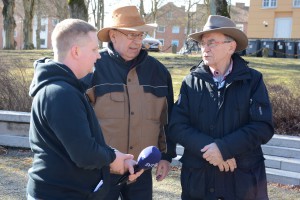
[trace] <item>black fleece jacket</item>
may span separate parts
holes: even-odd
[[[109,175],[109,165],[115,158],[115,154],[113,149],[106,145],[96,117],[92,108],[84,95],[84,90],[79,81],[70,69],[63,64],[46,59],[42,59],[35,62],[35,74],[30,87],[30,96],[34,97],[32,105],[30,127],[29,135],[31,148],[34,153],[33,165],[29,170],[29,179],[27,187],[27,192],[33,197],[41,199],[86,199],[99,197],[106,192]],[[99,192],[93,192],[96,186],[101,179],[104,183]]]

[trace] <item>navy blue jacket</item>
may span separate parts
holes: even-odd
[[[225,79],[226,83],[222,89],[218,89],[214,81],[208,66],[205,66],[202,61],[197,67],[192,68],[190,74],[186,76],[181,86],[179,99],[174,106],[171,119],[169,137],[175,142],[181,144],[184,148],[184,153],[181,159],[184,167],[199,169],[203,174],[200,183],[212,188],[216,195],[228,197],[224,199],[234,199],[241,195],[243,200],[246,191],[251,187],[259,190],[257,184],[251,182],[253,178],[257,182],[266,182],[265,177],[264,161],[261,145],[266,143],[270,140],[274,133],[271,107],[266,87],[263,81],[262,74],[255,70],[248,67],[246,61],[236,54],[232,56],[233,62],[233,70]],[[237,168],[234,173],[228,172],[220,172],[218,167],[212,165],[202,158],[203,153],[200,151],[204,146],[214,142],[216,143],[222,155],[224,160],[235,158],[237,163]],[[234,189],[231,183],[238,187]],[[229,193],[234,196],[226,196]]]
[[[85,96],[83,87],[79,81],[68,67],[60,63],[44,59],[35,62],[35,74],[30,89],[30,94],[33,98],[29,135],[31,148],[34,153],[33,165],[29,170],[29,179],[27,187],[27,192],[33,197],[40,199],[86,199],[96,197],[107,191],[107,187],[109,180],[109,165],[115,158],[115,154],[113,149],[106,145],[98,121],[90,104]],[[105,182],[98,192],[93,192],[96,186],[101,179]]]

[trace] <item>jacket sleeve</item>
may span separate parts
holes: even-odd
[[[271,105],[266,87],[263,81],[262,74],[258,73],[253,76],[254,83],[251,89],[252,89],[251,99],[249,99],[250,108],[249,113],[249,121],[246,125],[226,136],[222,138],[215,141],[218,146],[220,150],[224,160],[231,158],[244,153],[249,152],[257,148],[261,145],[267,143],[272,137],[274,133],[272,118],[272,112]]]
[[[174,95],[173,90],[172,79],[170,73],[168,73],[167,83],[168,87],[167,105],[166,108],[167,110],[164,112],[166,116],[164,116],[166,123],[162,124],[161,131],[165,136],[165,137],[161,137],[161,133],[159,139],[159,140],[163,140],[161,139],[165,138],[165,141],[158,141],[166,143],[166,151],[162,153],[162,159],[171,162],[172,160],[172,158],[176,157],[176,143],[173,142],[168,136],[168,127],[170,120],[170,118],[174,103]]]
[[[202,157],[201,149],[206,145],[214,142],[213,138],[201,132],[192,126],[190,118],[190,112],[193,112],[192,108],[190,108],[190,101],[189,97],[188,88],[186,84],[186,80],[184,80],[181,87],[179,97],[173,108],[169,130],[169,137],[173,142],[178,143],[184,147],[188,151],[194,154]]]
[[[61,151],[66,153],[75,164],[79,167],[87,169],[99,169],[110,164],[115,158],[114,150],[107,146],[104,142],[101,144],[96,141],[95,137],[102,138],[101,128],[93,129],[90,126],[86,104],[83,102],[84,98],[79,95],[79,92],[75,92],[72,89],[66,88],[64,89],[60,89],[55,92],[48,92],[49,100],[45,106],[44,111],[49,123],[50,128],[59,142]]]

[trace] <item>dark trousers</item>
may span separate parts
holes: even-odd
[[[123,200],[152,200],[152,193],[153,189],[152,184],[152,174],[151,170],[146,170],[135,182],[127,185],[126,183],[122,185],[116,185],[117,182],[121,176],[119,175],[111,174],[111,186],[110,190],[107,196],[103,199],[108,200],[118,200],[119,196],[123,196],[122,197]]]

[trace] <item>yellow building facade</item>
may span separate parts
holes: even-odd
[[[251,0],[250,4],[249,13],[248,26],[248,30],[247,34],[249,38],[281,38],[300,39],[300,0]]]

